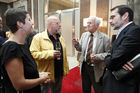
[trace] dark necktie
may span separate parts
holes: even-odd
[[[86,60],[87,64],[90,64],[91,63],[91,59],[90,56],[92,52],[93,42],[93,34],[90,35],[90,40],[88,46],[87,55],[86,56]]]

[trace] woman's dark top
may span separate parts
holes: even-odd
[[[6,40],[6,39],[0,36],[0,48],[2,45]]]
[[[0,36],[4,38],[6,38],[6,32],[2,30],[0,30]]]
[[[1,64],[0,62],[2,69],[2,74],[4,78],[4,81],[5,93],[17,93],[17,92],[13,86],[6,71],[4,66],[6,63],[7,62],[11,59],[16,58],[21,58],[23,62],[24,70],[24,77],[27,79],[34,79],[39,77],[39,76],[36,63],[35,62],[29,51],[30,50],[26,48],[28,47],[23,46],[25,45],[17,44],[18,43],[11,41],[6,42],[1,48],[0,51]],[[31,89],[25,90],[24,89],[23,93],[41,93],[40,85],[37,86]]]

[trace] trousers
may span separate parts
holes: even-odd
[[[82,79],[82,85],[83,93],[91,93],[91,87],[93,86],[95,93],[102,93],[103,90],[101,84],[100,86],[99,82],[96,82],[95,79],[94,70],[94,66],[88,65],[85,61],[82,66],[82,73],[81,71]]]

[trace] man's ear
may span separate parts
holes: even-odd
[[[123,20],[126,20],[127,19],[129,14],[128,13],[127,11],[122,17]]]
[[[97,24],[95,25],[98,30],[99,25],[100,24]]]
[[[18,28],[22,28],[23,24],[22,22],[18,21],[17,22],[17,26]]]

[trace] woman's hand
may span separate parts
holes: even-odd
[[[43,83],[46,83],[51,82],[50,75],[52,73],[48,72],[40,72],[39,75],[39,77],[44,79]]]

